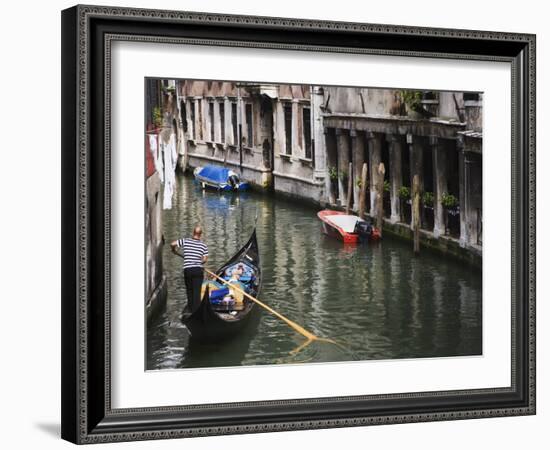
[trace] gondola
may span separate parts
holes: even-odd
[[[191,334],[191,339],[203,342],[220,342],[228,339],[236,334],[245,327],[254,311],[255,303],[236,291],[229,288],[229,293],[240,297],[238,302],[228,303],[213,294],[217,292],[227,292],[228,288],[224,283],[214,280],[206,280],[203,284],[203,293],[200,305],[195,312],[182,314],[182,321]],[[238,287],[244,290],[253,297],[257,297],[260,291],[262,275],[260,265],[260,258],[256,234],[255,228],[247,243],[231,258],[215,272],[217,276],[230,281],[233,271],[237,268],[243,272],[238,280],[233,279],[231,283],[236,282]]]

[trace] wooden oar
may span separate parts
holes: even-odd
[[[299,325],[293,322],[259,300],[247,293],[235,284],[229,282],[207,269],[204,269],[208,274],[217,279],[223,283],[240,292],[249,299],[258,304],[282,320],[298,332],[303,335],[309,339],[313,339],[317,337]]]
[[[209,270],[205,268],[205,272],[223,283],[240,292],[249,299],[262,307],[283,321],[296,331],[306,337],[307,341],[302,344],[290,353],[295,354],[297,353],[314,341],[330,343],[342,348],[341,345],[331,339],[318,337],[276,311],[272,308],[246,292],[233,283],[230,283]],[[173,250],[173,253],[183,258],[183,256],[177,250]]]
[[[296,331],[306,337],[307,341],[296,349],[293,353],[296,353],[314,341],[318,341],[332,343],[338,345],[336,342],[330,339],[318,337],[276,311],[272,308],[246,292],[233,283],[230,283],[224,279],[207,269],[203,269],[211,276],[234,289],[240,292],[249,299],[262,307],[283,321]]]

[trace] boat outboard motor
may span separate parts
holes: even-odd
[[[358,220],[355,225],[354,230],[354,232],[358,234],[361,242],[368,241],[372,234],[373,228],[373,227],[369,222],[365,221]]]
[[[237,175],[230,175],[229,178],[229,183],[233,189],[239,188],[238,187],[239,183],[239,179]]]

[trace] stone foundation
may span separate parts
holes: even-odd
[[[167,276],[163,275],[160,282],[152,293],[148,299],[146,303],[146,315],[148,323],[165,307],[167,299],[167,282],[166,277]]]

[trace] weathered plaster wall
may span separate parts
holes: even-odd
[[[163,271],[163,261],[162,257],[163,245],[161,208],[162,204],[161,182],[158,173],[155,172],[146,179],[145,210],[145,225],[146,245],[145,254],[146,272],[145,297],[147,314],[148,320],[166,303],[166,281]]]
[[[385,161],[385,179],[389,184],[386,216],[390,216],[393,225],[410,229],[410,223],[402,223],[399,189],[408,179],[413,170],[420,175],[423,190],[434,193],[433,224],[422,219],[422,224],[428,235],[436,239],[446,233],[441,200],[451,187],[469,206],[460,219],[469,223],[461,226],[461,243],[464,247],[478,243],[477,231],[470,231],[467,237],[462,236],[462,231],[480,226],[481,208],[477,200],[481,185],[464,190],[463,185],[467,178],[458,151],[475,152],[481,155],[482,129],[481,99],[473,93],[437,92],[422,91],[420,103],[423,113],[404,104],[403,91],[392,89],[306,86],[181,80],[176,82],[177,102],[173,93],[165,97],[166,113],[165,128],[176,114],[182,126],[162,129],[162,137],[176,135],[184,164],[192,167],[213,164],[229,167],[256,186],[319,204],[330,204],[334,207],[345,207],[348,197],[353,196],[352,208],[358,209],[358,186],[348,193],[346,179],[350,161],[352,165],[353,180],[358,180],[364,160],[369,163],[369,187],[367,210],[374,211],[374,187],[379,163]],[[474,159],[468,166],[468,177],[476,175],[481,167]],[[449,174],[449,160],[459,173]],[[329,174],[337,166],[337,178],[331,180]],[[409,157],[406,174],[400,166]],[[410,160],[411,147],[417,157]]]

